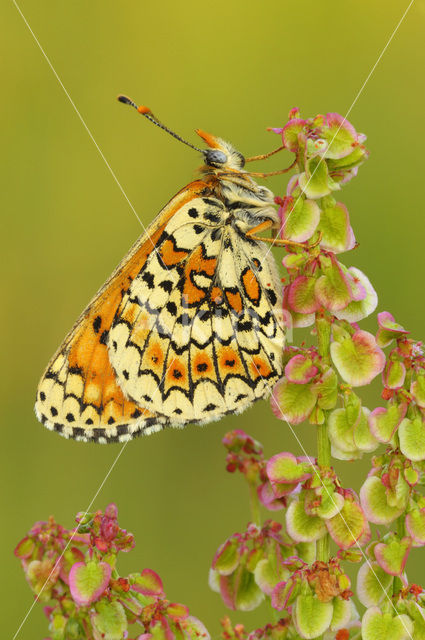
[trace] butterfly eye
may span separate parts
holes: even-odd
[[[220,165],[226,163],[227,157],[225,153],[220,150],[216,149],[209,149],[205,151],[206,164],[214,166],[215,165]]]

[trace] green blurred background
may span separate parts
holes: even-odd
[[[20,7],[145,226],[176,191],[192,179],[199,157],[115,101],[120,91],[149,106],[170,127],[197,144],[193,130],[198,126],[233,142],[246,156],[263,153],[280,143],[265,127],[282,125],[290,108],[297,105],[305,116],[328,111],[346,113],[408,4],[400,1],[255,1],[173,2],[21,0]],[[33,599],[12,548],[34,522],[54,514],[60,523],[71,527],[75,513],[87,507],[119,451],[121,445],[99,446],[66,441],[37,424],[32,407],[37,383],[46,363],[80,312],[141,231],[140,225],[113,179],[12,2],[5,2],[1,8],[4,31],[0,44],[4,95],[0,107],[0,118],[4,143],[1,194],[4,214],[2,342],[2,486],[1,567],[2,637],[11,639]],[[230,534],[243,528],[249,517],[247,495],[242,479],[225,473],[221,437],[230,429],[242,427],[264,443],[267,455],[287,448],[300,455],[300,448],[286,425],[274,419],[265,401],[244,414],[204,427],[165,432],[129,443],[93,505],[101,509],[112,500],[118,504],[121,524],[136,535],[137,547],[119,563],[122,574],[149,566],[161,574],[170,600],[185,602],[217,638],[224,607],[207,585],[208,566],[217,546]],[[342,259],[368,273],[380,296],[380,310],[388,309],[418,338],[425,337],[423,185],[424,94],[423,77],[425,4],[416,0],[348,118],[367,135],[371,157],[341,195],[349,209],[360,248]],[[21,640],[43,638],[48,632],[41,606],[37,605],[18,636]],[[358,488],[368,462],[337,465],[345,484]],[[250,614],[230,616],[254,629],[267,619],[265,608]],[[305,425],[296,430],[309,452],[315,453],[314,430]],[[424,565],[424,554],[415,555],[410,577],[420,583]],[[283,153],[266,163],[270,171],[287,163]],[[282,193],[285,182],[276,177],[267,184],[277,193]],[[366,393],[371,409],[379,401]],[[375,319],[363,324],[374,331]]]

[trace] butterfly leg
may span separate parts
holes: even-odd
[[[281,145],[281,146],[269,152],[268,153],[250,157],[249,158],[245,158],[245,162],[248,162],[261,160],[266,159],[286,148],[285,145]]]
[[[288,172],[293,169],[297,164],[298,160],[297,156],[294,161],[293,161],[291,165],[283,169],[278,170],[269,172],[249,172],[249,175],[255,177],[266,178],[271,176],[280,175]]]
[[[298,247],[306,249],[306,248],[310,249],[315,247],[321,242],[322,236],[321,231],[317,240],[313,244],[303,243],[275,237],[275,238],[260,237],[257,234],[263,231],[270,229],[274,226],[272,221],[266,220],[261,223],[247,232],[246,235],[251,238],[257,240],[270,243],[276,246],[287,246]]]
[[[261,237],[257,235],[263,231],[273,228],[273,221],[267,220],[262,222],[258,225],[247,232],[246,235],[251,238],[257,240],[272,243],[278,246],[289,246],[304,247],[304,244],[289,240],[285,240],[278,238],[273,238]]]

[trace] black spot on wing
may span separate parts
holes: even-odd
[[[101,316],[96,316],[92,324],[94,332],[97,334],[99,332],[101,325],[102,321]]]
[[[160,282],[158,286],[168,293],[172,291],[173,286],[173,282],[169,280],[165,280],[161,282]]]
[[[272,306],[275,306],[277,301],[277,296],[274,290],[272,289],[266,289],[266,293]]]
[[[147,284],[150,289],[153,289],[154,287],[154,275],[148,271],[145,271],[142,276],[142,280]]]

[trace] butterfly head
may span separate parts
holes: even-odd
[[[197,128],[196,132],[207,144],[209,148],[204,150],[203,151],[207,172],[211,168],[215,169],[226,170],[241,171],[245,164],[245,160],[244,156],[228,143],[221,139],[203,131],[203,130]]]

